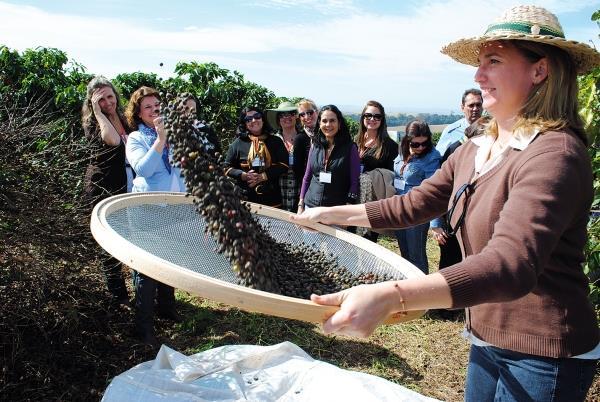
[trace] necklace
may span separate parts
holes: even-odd
[[[364,143],[363,143],[365,147],[370,147],[376,143],[377,141],[377,135],[369,136],[368,131],[364,136]]]
[[[285,135],[282,135],[283,141],[285,146],[289,153],[293,152],[293,146],[296,133],[293,134],[287,138],[286,137]]]

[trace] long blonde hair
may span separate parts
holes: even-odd
[[[582,120],[578,112],[578,88],[576,67],[568,53],[555,46],[524,40],[501,41],[505,45],[513,46],[525,57],[533,63],[545,57],[548,65],[548,76],[541,82],[533,87],[521,109],[513,130],[528,130],[536,127],[541,132],[553,130],[571,129],[584,144],[589,145]],[[488,132],[497,135],[497,124],[493,118],[487,126]]]

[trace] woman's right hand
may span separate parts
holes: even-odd
[[[92,109],[97,120],[99,116],[103,115],[101,108],[99,104],[100,100],[106,96],[109,89],[109,87],[103,87],[96,89],[93,93],[91,99]]]
[[[324,334],[335,333],[351,336],[367,337],[393,313],[397,311],[397,301],[399,297],[395,290],[393,282],[383,282],[370,285],[361,285],[332,294],[322,295],[311,295],[311,301],[321,305],[340,306],[339,310],[330,317],[323,325]]]
[[[250,171],[246,173],[246,180],[245,180],[248,184],[249,187],[252,188],[256,187],[259,183],[263,181],[262,175],[252,170],[250,170]]]

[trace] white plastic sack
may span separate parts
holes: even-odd
[[[375,376],[341,369],[327,363],[313,359],[294,343],[285,342],[272,346],[233,345],[220,347],[187,357],[163,344],[155,360],[140,364],[114,378],[106,390],[102,402],[200,401],[365,401],[436,401],[399,385]]]

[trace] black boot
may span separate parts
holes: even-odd
[[[136,325],[136,337],[142,341],[145,344],[153,348],[153,349],[157,349],[160,347],[160,343],[156,337],[152,328],[148,328],[147,326],[142,326]]]
[[[157,349],[160,345],[154,333],[153,323],[154,307],[154,296],[156,289],[156,281],[140,273],[135,272],[135,314],[136,330],[137,336],[145,343]]]
[[[160,317],[177,323],[182,322],[182,318],[177,312],[175,307],[175,303],[174,288],[170,286],[161,283],[157,283],[157,305],[156,314]]]

